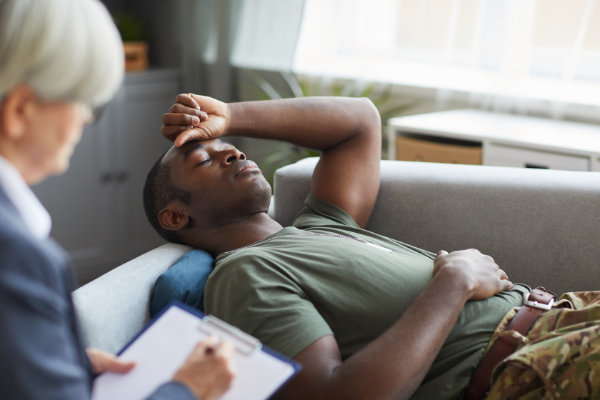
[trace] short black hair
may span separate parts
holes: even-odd
[[[191,202],[191,193],[174,186],[170,177],[170,169],[167,163],[162,161],[168,149],[157,160],[148,173],[143,190],[143,200],[146,216],[149,222],[161,237],[167,241],[178,243],[183,243],[179,234],[175,231],[164,229],[160,224],[158,218],[158,213],[170,203],[174,200],[179,200],[188,206]]]

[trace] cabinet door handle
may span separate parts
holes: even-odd
[[[115,174],[115,178],[117,182],[123,182],[127,180],[129,175],[127,171],[120,171]]]
[[[100,182],[104,184],[107,183],[109,183],[112,179],[113,181],[113,174],[110,172],[104,172],[100,177]]]
[[[525,163],[525,168],[536,169],[549,169],[549,166],[545,165],[536,164],[532,163]]]
[[[126,171],[118,171],[116,172],[106,172],[102,174],[101,173],[100,179],[101,183],[108,183],[114,181],[118,183],[126,181],[129,177],[129,173]]]

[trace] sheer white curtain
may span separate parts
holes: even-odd
[[[179,30],[182,43],[182,64],[184,87],[188,90],[210,95],[226,101],[235,100],[233,67],[262,68],[289,71],[293,61],[305,0],[178,0],[181,25]]]
[[[600,105],[600,0],[307,0],[301,33],[294,66],[295,71],[312,74],[321,74],[397,83],[403,85],[438,89],[438,100],[443,101],[459,94],[474,106],[501,111],[526,112],[532,109],[554,110],[554,117],[561,113],[565,105],[586,105],[597,109]]]
[[[262,69],[288,71],[291,69],[295,53],[304,7],[304,0],[242,0],[241,4],[239,25],[236,31],[232,56],[232,64],[236,66]]]
[[[233,27],[237,25],[238,18],[236,4],[229,0],[220,1],[216,0],[178,0],[177,4],[179,14],[178,19],[180,23],[178,28],[181,50],[181,59],[182,81],[184,91],[206,94],[227,101],[231,100],[231,74],[230,57],[232,45]]]

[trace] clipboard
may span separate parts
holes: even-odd
[[[136,367],[127,374],[103,373],[93,383],[92,400],[137,399],[145,399],[163,384],[169,381],[186,359],[198,341],[213,335],[231,342],[235,347],[233,361],[237,370],[230,389],[221,399],[226,400],[261,400],[267,398],[300,370],[300,365],[264,346],[258,340],[237,328],[214,317],[206,315],[182,303],[175,301],[167,307],[117,354],[120,358],[136,361]]]

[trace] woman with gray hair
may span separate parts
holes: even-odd
[[[93,121],[95,109],[109,101],[120,85],[123,77],[123,50],[119,35],[106,9],[98,0],[0,0],[0,316],[0,392],[5,399],[84,399],[90,397],[93,374],[105,371],[125,373],[134,368],[134,362],[126,362],[99,350],[84,350],[80,341],[72,301],[67,259],[63,251],[48,237],[51,223],[49,215],[28,187],[50,175],[65,172],[84,125]],[[158,388],[151,398],[187,399],[217,399],[229,388],[233,377],[230,344],[206,341],[199,344],[170,382]]]

